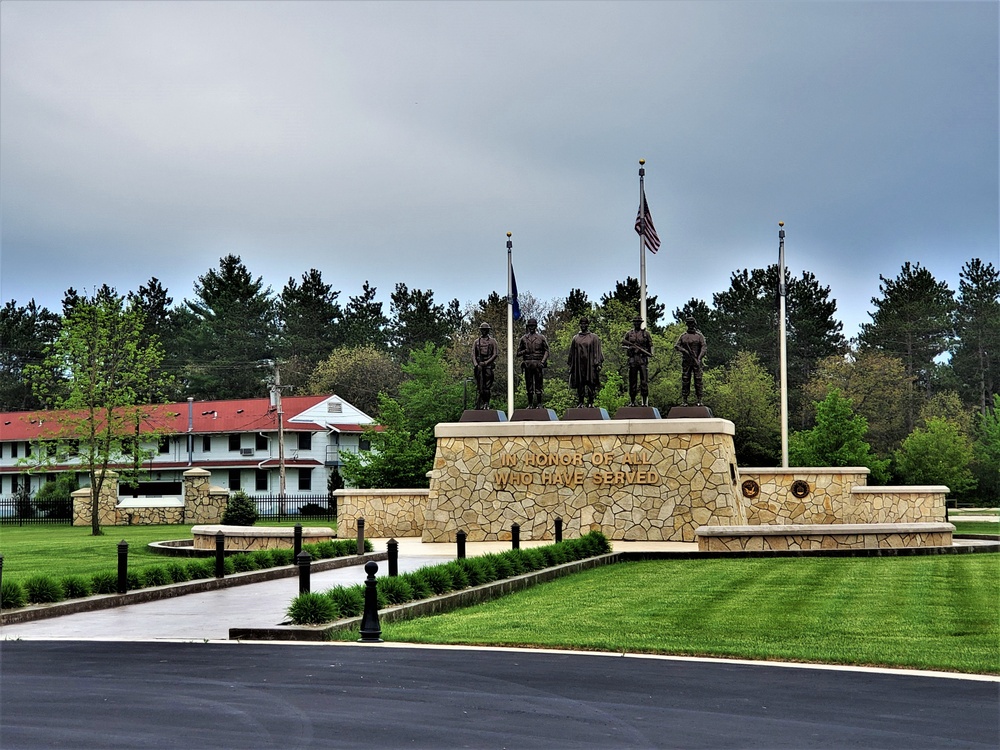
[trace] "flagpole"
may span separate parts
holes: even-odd
[[[781,452],[782,468],[788,468],[788,414],[787,391],[787,358],[786,335],[786,300],[784,242],[785,234],[783,221],[779,221],[779,335],[781,427]]]
[[[508,373],[507,382],[507,410],[508,418],[513,415],[514,392],[514,367],[513,334],[513,292],[512,249],[511,232],[507,232],[507,258],[508,262],[507,277],[507,356]]]
[[[641,232],[639,238],[640,262],[640,316],[643,322],[643,326],[647,326],[646,305],[646,269],[645,238]],[[644,167],[645,160],[640,157],[639,162],[640,212],[642,211],[644,200],[644,176],[645,172]],[[645,222],[645,217],[643,217],[643,225]]]

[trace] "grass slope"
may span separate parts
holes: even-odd
[[[483,605],[438,616],[383,626],[385,640],[433,643],[493,644],[894,666],[976,672],[1000,673],[1000,555],[852,559],[770,559],[659,561],[620,564],[565,578]]]

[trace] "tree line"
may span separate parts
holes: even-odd
[[[132,317],[134,344],[159,352],[145,385],[130,388],[135,403],[264,396],[279,368],[282,383],[301,393],[336,393],[377,418],[386,428],[374,438],[384,461],[361,456],[346,468],[358,484],[421,486],[433,457],[433,424],[455,420],[474,399],[470,352],[480,324],[488,321],[500,342],[507,338],[507,298],[496,291],[475,302],[436,302],[433,292],[396,283],[386,310],[369,283],[345,300],[316,268],[288,280],[278,293],[247,268],[238,255],[227,255],[194,282],[192,296],[176,303],[156,278],[124,295],[105,285],[90,296],[67,289],[59,312],[10,300],[0,311],[0,408],[7,411],[53,408],[66,401],[73,385],[65,344],[79,312],[96,305]],[[880,277],[879,293],[857,339],[847,341],[830,290],[810,272],[785,273],[788,347],[788,388],[793,454],[799,461],[867,460],[876,477],[919,483],[945,483],[970,496],[1000,498],[1000,436],[992,434],[1000,390],[1000,275],[993,265],[974,258],[963,265],[956,291],[919,264],[905,263],[895,278]],[[680,401],[680,358],[673,348],[687,314],[693,315],[707,340],[705,399],[716,415],[734,421],[740,465],[774,466],[781,458],[778,401],[778,266],[733,271],[728,286],[709,301],[693,298],[669,313],[653,294],[647,298],[647,326],[653,338],[655,355],[650,364],[650,403],[663,410]],[[639,282],[630,276],[593,301],[579,288],[548,302],[520,293],[521,320],[514,322],[514,339],[523,334],[525,320],[535,317],[553,352],[545,377],[545,405],[561,413],[576,399],[567,386],[566,352],[584,314],[605,345],[604,385],[598,402],[611,412],[627,401],[625,352],[618,345],[639,309]],[[937,481],[921,473],[917,447],[930,457],[946,443],[959,444],[958,467],[936,469]],[[869,453],[828,448],[818,454],[819,434],[858,433]],[[506,408],[506,347],[502,346],[495,387],[498,407]],[[517,373],[515,407],[527,404],[523,384]]]

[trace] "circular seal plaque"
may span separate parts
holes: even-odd
[[[741,484],[742,493],[746,498],[753,499],[759,495],[760,491],[760,486],[754,479],[747,479]]]
[[[809,484],[803,480],[795,480],[791,486],[791,492],[793,496],[799,499],[805,498],[810,492]]]

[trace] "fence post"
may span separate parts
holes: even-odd
[[[563,520],[560,516],[555,519],[555,542],[558,543],[562,541],[563,527]]]
[[[356,554],[361,555],[365,554],[364,539],[365,522],[364,518],[357,518],[357,543]]]
[[[2,598],[2,582],[3,560],[3,556],[4,555],[0,554],[0,611],[3,607]]]
[[[382,643],[378,611],[377,588],[375,573],[378,569],[377,563],[369,560],[364,567],[367,577],[365,582],[364,609],[360,629],[360,643]]]
[[[511,535],[512,549],[519,549],[520,543],[519,535],[520,527],[516,522],[511,525]]]
[[[464,530],[458,530],[456,534],[457,552],[457,559],[466,559],[466,541],[467,535]]]
[[[295,562],[298,567],[299,579],[299,594],[310,593],[311,589],[310,577],[311,575],[311,561],[312,557],[308,551],[300,551],[295,557]]]
[[[387,542],[388,556],[388,574],[390,577],[394,577],[398,576],[398,542],[393,538]]]
[[[225,534],[220,530],[216,535],[215,540],[215,578],[224,578],[225,572]]]
[[[303,532],[301,523],[296,523],[294,527],[293,544],[293,553],[296,558],[302,550],[302,544]]]
[[[117,582],[117,594],[123,594],[127,593],[128,546],[127,540],[121,540],[117,546],[118,557]]]

